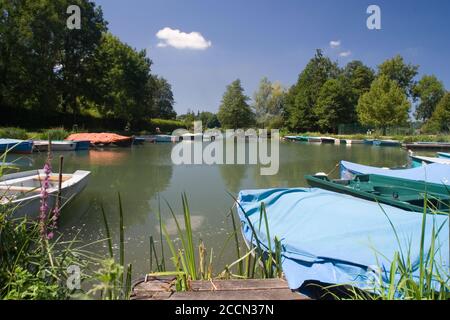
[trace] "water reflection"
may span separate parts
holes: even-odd
[[[61,220],[61,229],[69,240],[80,231],[78,238],[85,242],[89,243],[105,238],[105,234],[100,207],[103,204],[112,231],[115,245],[118,244],[118,227],[119,217],[117,192],[121,193],[123,205],[126,241],[126,261],[132,263],[136,275],[148,271],[148,237],[152,235],[159,239],[159,225],[156,215],[160,204],[163,220],[171,234],[176,234],[174,221],[164,200],[168,200],[176,215],[182,214],[181,193],[187,192],[196,241],[203,240],[209,249],[213,247],[215,252],[219,252],[232,230],[227,217],[234,200],[226,193],[229,191],[235,194],[242,189],[306,186],[304,175],[322,171],[337,176],[336,164],[341,160],[345,160],[370,165],[396,167],[407,163],[407,152],[399,148],[385,148],[356,145],[349,147],[342,145],[320,145],[296,143],[280,143],[280,171],[274,176],[261,176],[259,165],[173,165],[171,159],[172,144],[150,144],[121,149],[92,150],[87,152],[55,153],[53,164],[56,169],[59,155],[64,155],[64,171],[74,171],[78,169],[90,170],[92,173],[89,185],[70,205],[63,213]],[[46,154],[35,154],[30,156],[32,168],[42,168]],[[224,254],[223,261],[229,262],[234,260],[234,251],[231,246]],[[95,250],[106,255],[105,243],[94,245]],[[162,201],[158,203],[158,195]]]

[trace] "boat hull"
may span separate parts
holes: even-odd
[[[67,141],[52,141],[51,144],[51,150],[54,151],[72,151],[76,150],[77,146],[77,142]],[[49,142],[47,141],[35,141],[34,144],[34,150],[38,152],[47,152],[49,147]]]
[[[39,216],[41,203],[40,193],[40,189],[38,189],[24,198],[15,200],[0,206],[7,206],[12,212],[11,218],[18,218],[37,219]],[[71,179],[63,182],[61,192],[61,197],[62,205],[65,206],[77,196],[87,185],[89,181],[90,173],[89,171],[77,170],[73,174]],[[36,175],[38,171],[33,169],[32,171],[28,171],[11,174],[3,176],[0,181],[0,185],[4,185],[15,179]],[[56,203],[58,191],[57,189],[51,189],[49,193],[48,202],[49,208],[53,208]],[[39,171],[39,175],[42,179],[44,174],[42,171]]]
[[[427,193],[429,203],[433,202],[433,207],[438,209],[439,213],[449,212],[450,197],[449,197],[446,186],[437,184],[421,182],[410,180],[377,175],[358,175],[352,180],[330,180],[325,176],[316,176],[306,175],[305,178],[310,186],[319,188],[339,193],[346,194],[366,200],[379,202],[410,211],[423,212],[425,200],[425,193]],[[433,211],[428,206],[428,212]]]
[[[33,149],[33,142],[31,141],[25,141],[9,139],[0,139],[0,153],[4,153],[4,152],[8,151],[8,153],[27,154],[31,154]]]

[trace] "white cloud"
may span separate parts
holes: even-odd
[[[183,49],[204,50],[212,45],[211,41],[206,40],[199,32],[195,32],[187,33],[181,31],[177,29],[173,29],[166,27],[160,30],[156,33],[156,37],[161,40],[157,45],[159,47],[165,47],[169,46],[173,47],[177,49]]]
[[[339,40],[331,40],[329,44],[331,48],[336,48],[340,46],[341,45],[341,41]]]
[[[352,54],[351,51],[343,51],[345,52],[340,52],[339,55],[341,57],[347,57],[351,55]]]

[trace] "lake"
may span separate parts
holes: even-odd
[[[407,161],[407,152],[400,148],[354,145],[312,144],[288,142],[280,142],[280,166],[278,174],[271,176],[261,176],[259,165],[173,165],[171,161],[171,151],[174,144],[147,144],[130,148],[122,148],[64,153],[64,172],[72,172],[78,169],[89,170],[91,174],[89,185],[62,213],[60,224],[60,230],[68,240],[76,236],[84,243],[91,243],[106,238],[100,207],[103,203],[114,238],[115,248],[118,248],[118,228],[119,218],[117,193],[121,194],[124,211],[126,250],[126,263],[133,263],[133,277],[137,278],[149,271],[149,236],[159,239],[158,223],[156,215],[160,203],[163,218],[169,232],[176,238],[176,226],[165,201],[169,203],[177,215],[182,215],[181,194],[185,192],[188,198],[196,238],[204,241],[209,251],[213,247],[215,255],[219,254],[232,230],[229,213],[234,201],[228,192],[235,195],[242,189],[282,187],[299,187],[306,186],[304,175],[319,172],[332,173],[333,177],[338,177],[338,170],[336,166],[341,159],[368,165],[394,167],[405,165]],[[34,154],[26,157],[21,157],[20,162],[28,166],[21,169],[42,168],[47,154]],[[215,267],[221,267],[235,261],[234,245],[230,240],[221,259],[215,258]],[[106,257],[108,253],[105,243],[91,245],[93,250]],[[59,153],[55,153],[53,163],[56,172]]]

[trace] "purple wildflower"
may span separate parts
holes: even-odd
[[[46,231],[47,233],[47,216],[49,208],[48,205],[48,190],[50,187],[49,178],[50,180],[51,171],[50,156],[49,156],[44,166],[44,180],[41,186],[41,195],[40,193],[41,202],[39,219],[40,233],[43,238],[47,236]]]

